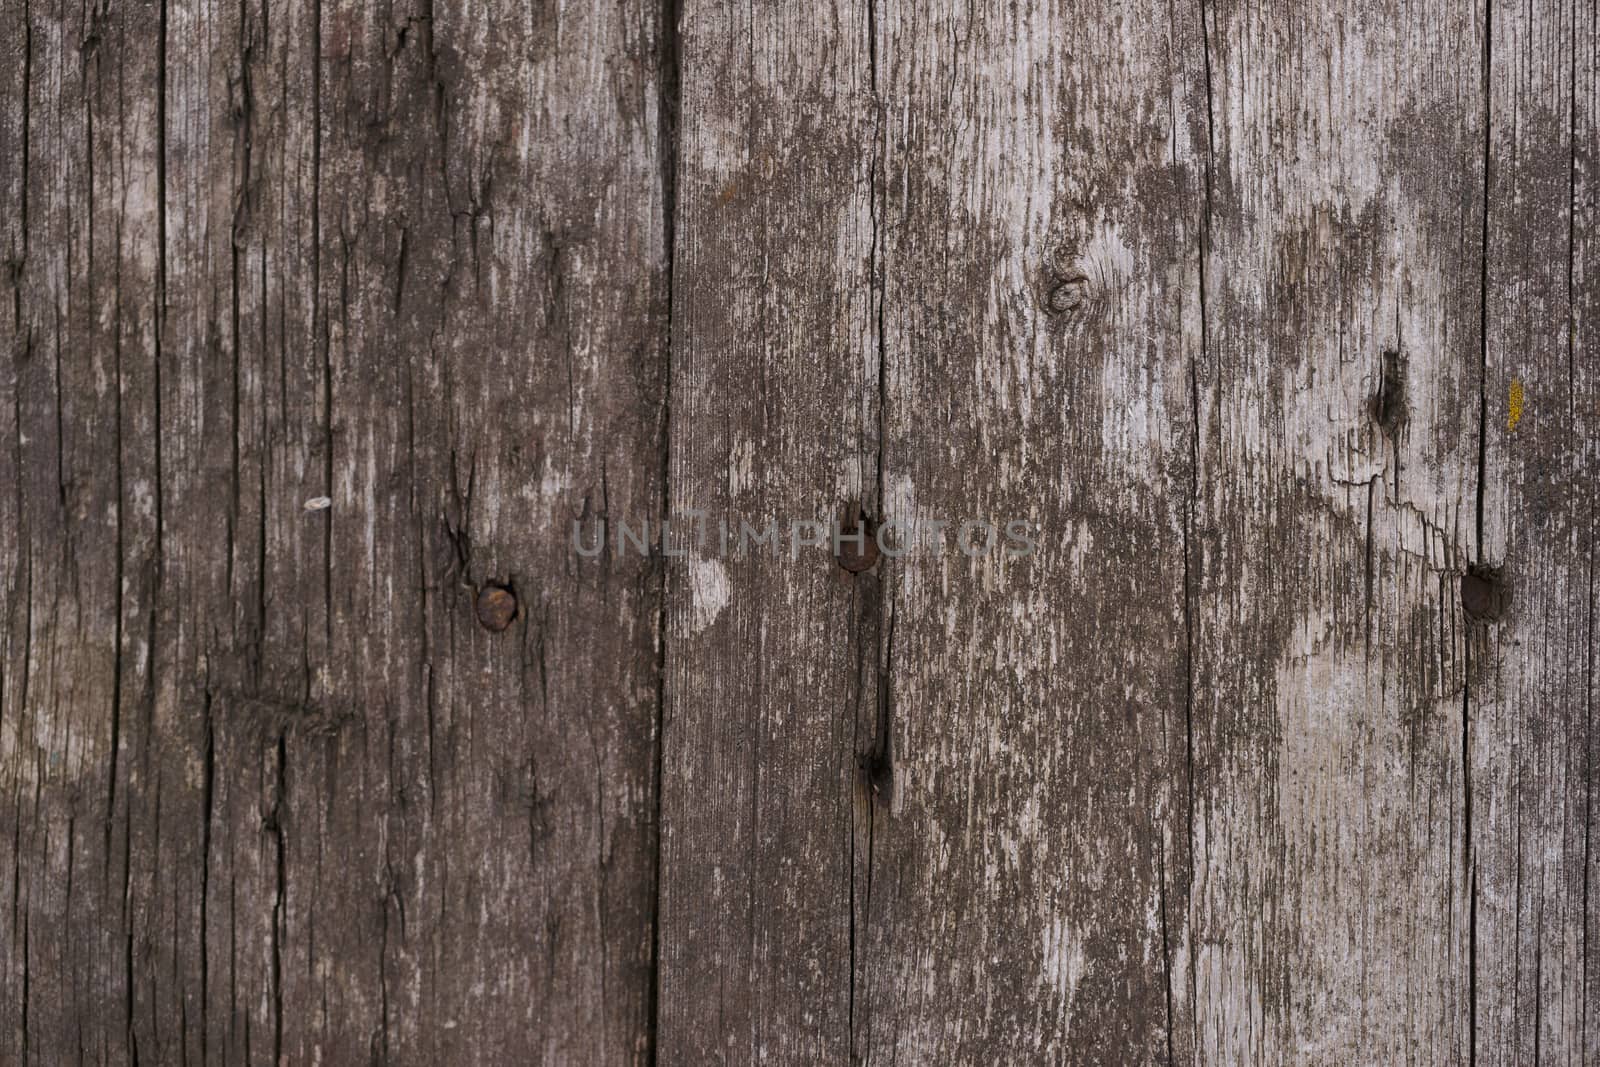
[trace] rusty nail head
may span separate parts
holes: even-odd
[[[499,633],[507,629],[516,616],[518,606],[515,594],[507,587],[491,583],[483,586],[478,595],[476,602],[476,611],[479,622],[483,627],[491,632]]]
[[[871,568],[878,560],[880,552],[876,539],[876,530],[875,525],[859,519],[853,528],[844,532],[851,540],[840,539],[836,559],[841,567],[852,574],[861,573]],[[862,539],[859,544],[853,539],[857,537]]]

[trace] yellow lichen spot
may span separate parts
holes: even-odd
[[[1510,385],[1509,394],[1509,406],[1508,431],[1514,431],[1524,411],[1524,389],[1520,380],[1513,379]]]

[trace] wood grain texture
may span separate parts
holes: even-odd
[[[81,7],[8,3],[5,119],[8,283],[0,754],[7,927],[0,971],[4,1062],[642,1062],[649,1056],[660,577],[653,559],[584,560],[571,549],[570,520],[603,511],[655,511],[663,492],[667,256],[661,11],[632,4],[574,14],[438,5],[139,3]],[[519,612],[503,634],[479,627],[473,601],[490,582],[514,589]]]
[[[679,26],[682,122],[678,138],[671,407],[671,503],[673,515],[705,514],[706,545],[690,535],[671,573],[663,744],[658,1058],[662,1062],[847,1062],[849,1058],[857,759],[861,716],[876,706],[878,577],[846,573],[823,548],[793,549],[793,523],[831,520],[876,484],[878,370],[874,298],[869,13],[865,5],[694,5],[686,6]],[[747,526],[779,542],[737,548]],[[721,550],[725,522],[733,544]]]
[[[1472,631],[1469,689],[1475,968],[1476,1063],[1592,1063],[1600,1049],[1592,904],[1596,689],[1595,570],[1600,488],[1600,371],[1595,358],[1600,290],[1594,245],[1598,11],[1592,3],[1540,3],[1521,8],[1494,7],[1490,41],[1484,279],[1483,456],[1479,519],[1479,562],[1499,568],[1511,600],[1504,619]]]
[[[628,0],[592,5],[333,0],[0,0],[0,817],[0,1063],[555,1063],[1583,1064],[1600,1059],[1593,854],[1600,397],[1596,225],[1600,31],[1594,0],[1150,4],[1127,0],[741,5],[715,0]],[[892,527],[897,552],[852,570],[818,539],[837,521]]]
[[[878,23],[878,84],[884,107],[881,226],[885,385],[884,515],[931,528],[918,550],[885,566],[891,592],[892,802],[874,804],[857,965],[857,1056],[861,1062],[1166,1062],[1190,1005],[1182,970],[1188,865],[1184,544],[1193,438],[1189,370],[1201,343],[1198,265],[1204,142],[1204,69],[1197,14],[1117,2],[1072,5],[1043,2],[931,11],[919,4],[884,4]],[[1038,545],[1023,556],[998,531],[1020,520]],[[987,536],[961,523],[992,523],[999,548],[969,556]]]
[[[1193,580],[1194,875],[1190,935],[1196,1062],[1469,1062],[1471,963],[1463,725],[1465,628],[1458,583],[1475,550],[1479,373],[1483,112],[1481,49],[1485,11],[1472,5],[1255,5],[1220,2],[1206,5],[1211,157],[1205,272],[1206,340],[1195,378],[1199,491],[1188,568]]]

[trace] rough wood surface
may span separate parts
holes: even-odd
[[[660,568],[650,559],[583,560],[571,552],[570,520],[596,512],[654,512],[661,500],[667,298],[662,12],[632,4],[568,13],[442,5],[125,3],[91,6],[29,2],[4,5],[7,310],[0,608],[0,862],[4,863],[0,1062],[639,1062],[649,1050]],[[479,626],[474,599],[491,582],[511,588],[519,610],[503,633]]]
[[[1459,588],[1462,569],[1475,558],[1474,502],[1478,477],[1483,101],[1480,55],[1485,12],[1465,3],[1402,9],[1364,3],[1265,6],[1219,2],[1207,8],[1211,164],[1204,259],[1205,344],[1194,376],[1199,488],[1188,564],[1192,581],[1194,868],[1188,943],[1196,1062],[1469,1063],[1471,910],[1463,739],[1465,621]]]
[[[334,0],[0,0],[0,229],[7,350],[0,362],[0,1063],[1590,1063],[1600,1058],[1591,903],[1600,401],[1596,220],[1600,31],[1594,0],[1142,4],[1132,0],[742,5],[684,0],[585,5]],[[816,544],[837,523],[895,530],[875,562]]]
[[[857,724],[875,704],[878,652],[872,626],[880,601],[876,574],[850,575],[819,547],[792,554],[792,522],[829,519],[876,484],[878,373],[872,258],[873,118],[865,5],[688,5],[679,26],[682,119],[677,142],[671,413],[671,505],[677,515],[704,512],[708,544],[691,543],[669,578],[662,793],[659,1058],[664,1062],[849,1062],[858,755],[871,740]],[[737,550],[746,525],[781,542]],[[733,530],[732,548],[721,551],[722,524]]]
[[[952,528],[885,568],[889,579],[892,802],[875,805],[857,972],[857,1052],[862,1062],[1165,1062],[1189,999],[1180,971],[1188,864],[1184,549],[1193,441],[1188,369],[1201,344],[1198,271],[1205,88],[1198,11],[1175,12],[1133,35],[1140,7],[1112,0],[1086,5],[983,3],[955,11],[897,2],[880,8],[877,91],[883,100],[881,268],[887,435],[882,470],[887,515]],[[1039,547],[1027,556],[1006,548],[969,558],[959,523],[1026,524]]]
[[[1470,674],[1471,860],[1475,994],[1475,1060],[1482,1064],[1588,1063],[1600,1058],[1600,993],[1591,882],[1600,861],[1594,846],[1597,675],[1596,566],[1600,529],[1600,265],[1594,233],[1600,136],[1600,14],[1594,5],[1545,3],[1519,9],[1494,6],[1489,48],[1484,237],[1483,456],[1478,505],[1478,560],[1501,567],[1511,603],[1502,622],[1474,632],[1467,653]]]

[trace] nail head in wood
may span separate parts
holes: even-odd
[[[516,616],[518,606],[516,596],[509,588],[495,584],[487,584],[479,592],[476,603],[476,614],[481,625],[491,632],[498,633],[507,629]]]
[[[871,568],[879,559],[880,551],[876,541],[875,525],[859,520],[852,529],[844,530],[837,545],[836,560],[843,569],[853,574],[861,573]]]

